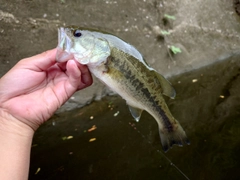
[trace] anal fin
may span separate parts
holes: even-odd
[[[128,104],[129,108],[129,109],[133,117],[136,121],[137,122],[139,122],[141,115],[143,110],[129,105]]]

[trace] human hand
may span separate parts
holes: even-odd
[[[32,57],[21,60],[7,73],[0,79],[0,118],[6,119],[8,120],[21,122],[31,128],[35,131],[41,124],[51,117],[54,112],[66,101],[68,100],[75,91],[82,89],[92,84],[92,78],[87,67],[80,64],[74,60],[70,60],[63,64],[58,64],[55,59],[56,49],[53,49]]]

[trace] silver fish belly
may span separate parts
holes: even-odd
[[[159,128],[159,132],[163,149],[165,152],[175,144],[181,146],[185,143],[189,145],[189,141],[183,129],[177,120],[172,115],[163,97],[163,95],[169,96],[171,98],[175,98],[175,91],[167,80],[153,69],[146,64],[138,51],[117,37],[106,34],[107,35],[92,32],[88,33],[77,28],[71,29],[67,28],[65,33],[61,28],[62,33],[58,47],[59,50],[57,59],[61,61],[61,56],[65,56],[66,53],[70,55],[75,53],[75,57],[80,63],[83,62],[88,66],[92,74],[93,74],[105,84],[120,95],[127,102],[130,111],[135,120],[139,121],[142,111],[145,110],[154,117],[158,124]],[[92,48],[91,43],[101,43],[96,51],[93,47]],[[76,39],[76,29],[82,35]],[[83,55],[83,53],[88,54],[89,58]],[[63,44],[67,45],[69,47],[64,47]],[[120,46],[130,46],[126,48]],[[100,56],[95,55],[99,52]],[[78,40],[82,38],[83,42]],[[82,53],[77,54],[80,50]],[[102,60],[98,62],[98,58]],[[75,45],[78,47],[74,49]],[[91,47],[90,49],[85,46]],[[86,38],[84,40],[84,34]],[[61,42],[63,41],[69,41],[67,42]]]

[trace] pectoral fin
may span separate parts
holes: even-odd
[[[133,107],[129,105],[128,104],[129,108],[129,109],[133,117],[136,121],[137,122],[139,122],[141,115],[143,110],[138,108]]]
[[[155,71],[155,73],[160,83],[163,90],[163,94],[171,98],[172,99],[174,99],[176,95],[175,89],[172,87],[171,83],[160,74]]]

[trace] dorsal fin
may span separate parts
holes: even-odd
[[[170,82],[166,79],[164,79],[166,78],[157,72],[155,70],[154,72],[156,75],[160,83],[163,90],[163,94],[171,98],[172,99],[174,99],[176,95],[176,91],[175,90],[172,86]]]

